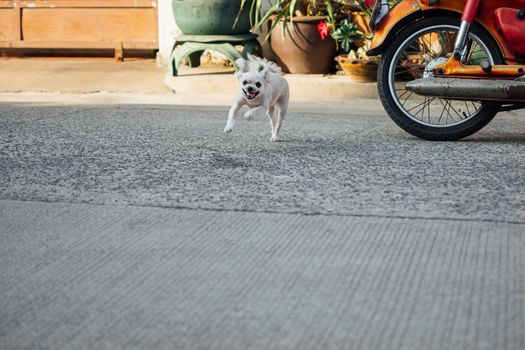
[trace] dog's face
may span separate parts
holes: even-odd
[[[264,95],[265,87],[265,77],[261,74],[257,72],[247,72],[239,75],[239,80],[241,84],[241,89],[246,99],[251,100],[255,99],[257,96]]]
[[[264,95],[267,82],[268,69],[264,69],[264,65],[254,65],[252,62],[251,64],[243,58],[239,58],[235,63],[237,70],[235,76],[241,84],[241,90],[244,97],[248,100],[252,100],[260,96]]]

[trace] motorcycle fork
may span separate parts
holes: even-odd
[[[514,79],[524,75],[525,69],[525,65],[493,65],[489,62],[483,62],[479,65],[467,65],[462,62],[466,61],[470,47],[471,41],[468,37],[470,26],[474,20],[480,4],[480,0],[467,0],[462,14],[460,27],[454,45],[454,49],[452,57],[446,62],[434,68],[434,76],[461,78],[487,78]]]
[[[461,53],[465,47],[468,37],[469,29],[471,24],[474,20],[480,4],[480,0],[467,0],[462,14],[460,27],[458,33],[455,43],[454,48],[454,53],[453,57],[457,59],[461,58]]]

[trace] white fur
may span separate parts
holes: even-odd
[[[224,132],[232,132],[235,122],[235,120],[241,107],[246,106],[250,108],[244,115],[246,119],[251,119],[260,112],[266,111],[271,123],[272,131],[271,141],[277,141],[279,132],[281,128],[283,120],[287,112],[289,99],[289,87],[287,82],[281,74],[281,70],[277,64],[261,58],[249,55],[248,60],[241,58],[235,61],[237,69],[235,76],[241,84],[239,91],[229,112],[228,119]],[[250,98],[253,94],[254,98]]]

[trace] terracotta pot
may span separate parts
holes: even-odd
[[[271,48],[275,54],[277,63],[281,66],[284,72],[289,73],[312,74],[324,74],[329,72],[333,67],[333,60],[336,54],[336,46],[335,41],[330,37],[326,37],[323,41],[318,31],[317,27],[320,22],[326,20],[326,16],[306,16],[294,18],[292,23],[287,21],[284,34],[282,22],[275,27],[271,35],[270,40]]]
[[[339,63],[346,75],[347,75],[353,80],[357,82],[373,82],[377,81],[378,61],[365,60],[361,59],[351,59],[346,55],[341,55],[336,57],[336,61]]]

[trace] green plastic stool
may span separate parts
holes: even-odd
[[[261,55],[262,51],[261,46],[257,39],[257,35],[251,34],[245,34],[243,35],[184,35],[176,37],[171,56],[170,72],[172,76],[177,76],[179,64],[184,57],[189,57],[190,67],[198,67],[200,64],[200,57],[207,48],[224,54],[233,64],[239,58],[243,57],[246,58],[248,54]],[[235,49],[234,45],[243,45],[242,53]]]

